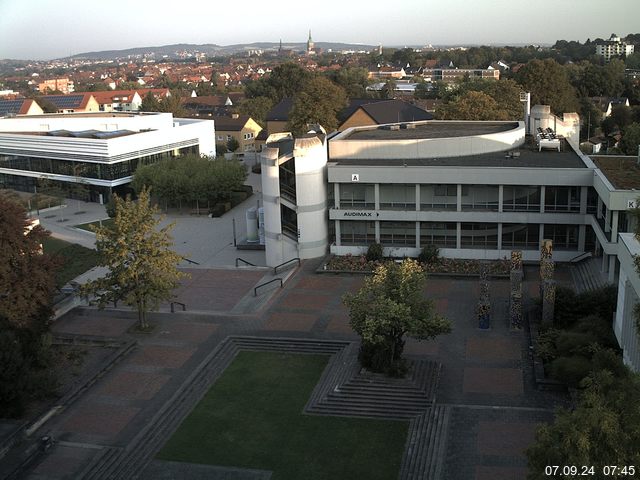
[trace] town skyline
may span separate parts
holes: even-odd
[[[355,4],[341,4],[333,0],[328,1],[323,9],[296,20],[299,4],[289,0],[277,2],[267,10],[262,3],[250,1],[243,7],[251,13],[240,15],[231,10],[227,14],[198,1],[191,10],[171,13],[169,9],[150,9],[144,5],[126,4],[119,0],[110,3],[109,8],[115,12],[108,21],[95,8],[75,0],[71,0],[63,11],[41,0],[14,2],[0,0],[0,59],[43,60],[62,58],[93,51],[117,50],[176,44],[213,44],[222,46],[263,42],[301,43],[305,41],[310,29],[316,42],[334,42],[369,45],[404,46],[438,45],[442,46],[552,44],[557,40],[575,40],[583,42],[589,38],[608,38],[612,32],[623,36],[635,31],[634,19],[640,15],[640,4],[634,0],[621,0],[619,6],[624,15],[602,17],[601,3],[595,0],[556,2],[549,0],[539,0],[533,10],[526,1],[489,0],[471,9],[461,0],[451,0],[445,4],[432,2],[426,4],[417,0],[407,0],[395,9],[374,9]],[[91,18],[96,16],[96,21],[78,22],[77,18]]]

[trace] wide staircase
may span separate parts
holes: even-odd
[[[592,257],[572,264],[570,270],[574,286],[576,293],[581,293],[600,289],[608,284],[607,274],[600,272],[602,259],[599,257]]]

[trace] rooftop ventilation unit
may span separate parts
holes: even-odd
[[[415,129],[415,124],[411,123],[406,123],[408,124],[402,124],[402,128],[407,129]]]

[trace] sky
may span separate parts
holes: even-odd
[[[53,1],[49,0],[0,0],[0,58],[46,60],[85,52],[184,43],[210,43],[222,45],[257,42],[305,42],[310,28],[315,42],[325,41],[394,46],[415,45],[514,44],[552,44],[559,39],[584,41],[588,38],[608,38],[613,32],[623,36],[630,33],[640,33],[640,0],[616,0],[614,10],[608,9],[606,0],[396,0],[371,0],[365,1],[325,0],[321,2],[246,0],[239,3],[209,0],[193,0],[189,2],[141,2],[129,0],[110,0],[103,2],[80,0]]]

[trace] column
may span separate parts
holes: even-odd
[[[618,226],[619,216],[619,211],[611,211],[611,242],[616,243],[617,243]]]
[[[607,267],[608,255],[603,252],[602,258],[601,269],[601,273],[606,273],[607,271]]]
[[[497,234],[497,247],[498,251],[502,250],[502,223],[498,223]],[[500,201],[500,206],[501,204],[501,199]]]
[[[585,250],[586,232],[586,225],[579,225],[578,240],[578,250],[583,251]]]
[[[335,225],[335,242],[336,246],[341,246],[341,224],[340,220],[336,220],[334,221]]]
[[[543,184],[541,187],[540,194],[540,213],[544,213],[545,200],[546,188]],[[543,238],[541,235],[541,239]]]
[[[374,195],[375,209],[376,211],[380,209],[380,187],[378,183],[374,184]],[[377,235],[377,238],[379,238],[379,235]],[[379,244],[379,239],[377,241]]]
[[[375,242],[377,243],[381,243],[380,240],[380,221],[375,220]]]
[[[596,216],[598,220],[599,219],[602,218],[601,211],[603,203],[603,202],[599,195],[597,201],[597,212]]]
[[[420,249],[421,248],[420,235],[420,222],[418,221],[415,222],[416,240],[416,248]]]
[[[608,280],[609,283],[613,284],[615,279],[615,275],[616,265],[617,256],[615,255],[610,255],[609,258]]]
[[[340,184],[338,183],[334,183],[334,197],[335,207],[336,209],[340,209]]]
[[[457,228],[456,237],[456,247],[457,249],[461,249],[461,222],[457,222],[456,224]]]
[[[543,240],[545,239],[544,232],[544,224],[540,224],[539,227],[539,245],[542,245]]]
[[[498,192],[499,196],[498,201],[498,212],[501,213],[503,212],[503,207],[504,189],[504,185],[499,185],[499,189]],[[500,239],[499,238],[498,244],[500,245],[501,244]],[[501,230],[501,226],[500,225],[499,230]]]
[[[580,214],[585,215],[587,212],[587,203],[588,191],[588,187],[584,186],[580,188]]]
[[[461,184],[457,184],[457,210],[458,212],[462,211],[462,186]]]

